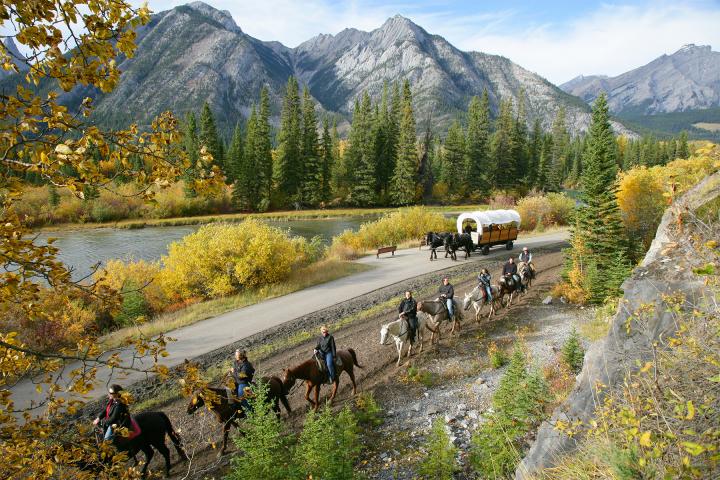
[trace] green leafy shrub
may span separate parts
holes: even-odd
[[[408,366],[405,377],[408,382],[413,382],[421,384],[427,387],[431,387],[435,382],[435,377],[432,372],[414,367],[415,366]]]
[[[306,416],[305,423],[293,456],[295,467],[299,474],[297,478],[306,478],[336,480],[350,479],[354,478],[354,467],[360,448],[357,421],[347,405],[337,416],[327,405],[317,413],[311,410]]]
[[[383,422],[382,413],[382,409],[378,404],[373,395],[372,392],[364,392],[356,397],[355,402],[356,412],[355,410],[355,415],[359,424],[371,426],[380,426]]]
[[[470,460],[475,470],[485,478],[505,478],[513,471],[525,447],[525,435],[544,418],[544,406],[550,399],[547,385],[541,373],[534,369],[529,368],[525,354],[520,346],[516,344],[507,370],[492,400],[494,412],[487,416],[487,421],[473,434]]]
[[[569,337],[564,344],[561,351],[563,362],[576,374],[581,370],[584,358],[584,351],[578,334],[574,326]]]
[[[488,348],[488,355],[492,368],[497,369],[502,367],[507,364],[508,359],[507,355],[503,349],[499,348],[495,342],[492,342]]]
[[[256,387],[255,398],[251,400],[252,408],[248,414],[247,418],[240,423],[240,434],[234,437],[234,443],[242,454],[231,458],[231,472],[226,478],[230,480],[245,480],[253,478],[260,478],[268,480],[284,480],[292,477],[288,454],[289,442],[283,431],[283,423],[275,414],[270,403],[267,398],[267,386],[261,383]]]
[[[120,293],[122,297],[120,311],[115,317],[115,322],[117,326],[124,327],[129,326],[135,323],[144,321],[150,313],[148,304],[141,290],[139,285],[132,281],[128,281],[123,287]]]
[[[427,454],[420,463],[419,472],[424,478],[440,480],[452,480],[455,472],[459,471],[459,466],[456,457],[458,453],[458,449],[451,442],[445,428],[444,420],[438,417],[433,422],[431,431],[426,441]]]

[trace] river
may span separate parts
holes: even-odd
[[[198,230],[202,225],[189,226],[151,227],[140,229],[125,229],[105,228],[44,232],[39,235],[38,243],[45,243],[48,237],[56,238],[54,245],[60,249],[58,258],[69,267],[73,268],[73,279],[79,279],[91,272],[92,267],[98,263],[103,264],[112,259],[129,260],[142,260],[154,261],[167,254],[169,245]],[[320,234],[325,243],[329,243],[332,237],[347,229],[357,230],[362,223],[374,220],[377,216],[354,216],[323,219],[285,220],[265,220],[268,224],[289,231],[291,235],[303,236],[308,239]]]

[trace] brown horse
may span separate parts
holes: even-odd
[[[187,409],[187,413],[191,414],[204,405],[215,415],[219,423],[223,424],[223,444],[219,456],[225,453],[230,427],[238,427],[238,421],[246,416],[238,400],[228,388],[208,388],[203,391],[197,392],[193,395]],[[272,403],[274,410],[279,417],[280,413],[279,403],[281,402],[288,413],[292,412],[287,399],[287,392],[284,388],[283,383],[277,376],[260,378],[260,381],[268,386],[268,398]]]
[[[306,380],[306,391],[305,398],[314,408],[317,412],[319,405],[319,393],[321,384],[326,380],[327,376],[325,372],[321,371],[315,359],[312,358],[292,368],[284,369],[283,384],[288,391],[295,384],[296,380]],[[342,362],[342,366],[336,366],[336,373],[333,385],[333,389],[328,399],[331,404],[336,395],[339,384],[339,377],[343,371],[347,373],[352,383],[354,396],[356,393],[356,384],[354,372],[354,367],[363,368],[358,363],[355,351],[351,347],[348,350],[337,350],[337,356]],[[310,393],[314,388],[314,401],[310,399]]]

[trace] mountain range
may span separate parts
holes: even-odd
[[[600,76],[580,76],[560,86],[563,90],[588,102],[594,101],[602,90],[607,92],[610,111],[621,116],[647,115],[713,108],[720,106],[720,52],[713,52],[710,46],[698,46],[690,44],[683,47],[671,55],[664,55],[643,66],[614,77]]]
[[[275,122],[278,116],[287,79],[292,75],[309,88],[321,111],[333,115],[342,123],[349,119],[355,102],[364,91],[378,101],[386,82],[409,80],[413,91],[415,112],[419,131],[429,119],[434,128],[442,131],[465,111],[470,98],[488,90],[492,111],[497,112],[501,98],[512,98],[516,105],[520,96],[524,97],[529,123],[538,118],[548,130],[558,110],[565,107],[568,127],[575,133],[586,130],[590,121],[590,109],[588,105],[537,75],[501,56],[459,50],[441,36],[431,34],[408,19],[398,15],[388,19],[381,27],[370,32],[348,28],[335,35],[319,35],[291,49],[278,42],[258,40],[243,32],[227,11],[220,11],[202,2],[194,2],[152,15],[150,22],[137,30],[137,50],[132,58],[120,59],[121,81],[113,92],[105,94],[90,88],[78,88],[60,98],[72,108],[86,96],[94,97],[96,122],[118,128],[134,122],[146,127],[160,112],[170,109],[181,116],[190,111],[199,112],[204,102],[208,101],[223,132],[229,132],[239,119],[247,117],[263,86],[268,86]],[[629,133],[620,123],[613,123],[618,132]]]

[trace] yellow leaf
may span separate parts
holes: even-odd
[[[689,420],[693,419],[695,414],[695,409],[692,401],[687,400],[687,406],[688,412],[685,418],[685,419]]]
[[[645,432],[640,436],[639,443],[640,445],[644,447],[650,447],[651,445],[650,436],[651,438],[651,432],[647,431],[649,432]]]
[[[646,364],[641,368],[640,372],[643,373],[647,372],[649,370],[653,367],[653,362],[648,361],[648,362],[644,363]]]

